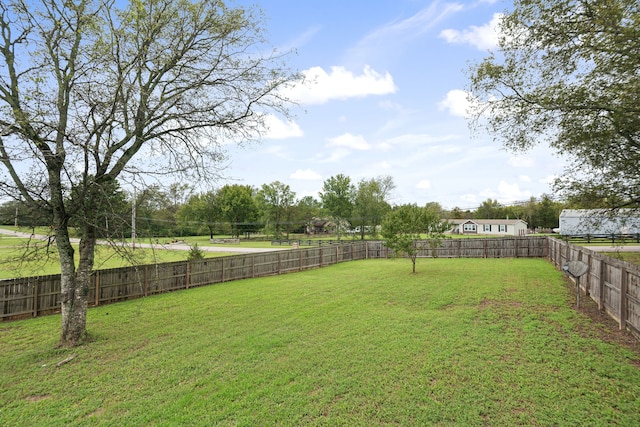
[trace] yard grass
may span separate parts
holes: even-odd
[[[45,242],[26,239],[0,236],[0,279],[56,274],[60,273],[59,257],[55,245],[47,249]],[[125,254],[108,245],[97,245],[96,250],[95,269],[120,268],[135,265],[184,261],[188,255],[188,251],[142,248],[138,248]],[[203,251],[204,257],[229,256],[229,252],[211,252]],[[25,256],[25,250],[27,243],[33,249],[36,242],[40,247],[37,252],[32,249]],[[75,243],[76,259],[79,254]]]
[[[88,327],[92,341],[75,349],[56,348],[60,316],[0,323],[0,425],[190,425],[194,426],[321,425],[369,426],[386,425],[640,425],[640,356],[636,348],[605,339],[604,326],[572,308],[571,288],[550,263],[541,259],[419,259],[415,276],[407,260],[374,260],[349,262],[295,274],[231,282],[125,302],[88,310]],[[75,355],[68,363],[56,364]]]
[[[638,265],[640,265],[640,252],[625,252],[619,251],[621,252],[610,252],[606,253],[607,256],[629,262]]]

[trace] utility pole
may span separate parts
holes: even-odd
[[[135,187],[133,192],[132,211],[132,233],[131,237],[132,243],[132,249],[135,249],[136,229],[136,192]]]

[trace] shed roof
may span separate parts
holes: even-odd
[[[447,221],[452,224],[457,224],[474,223],[480,225],[485,225],[483,224],[492,225],[514,225],[520,223],[527,224],[526,222],[520,219],[452,219]]]

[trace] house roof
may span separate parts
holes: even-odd
[[[579,218],[588,217],[605,217],[628,216],[638,216],[638,211],[633,209],[626,209],[622,208],[617,210],[611,209],[563,209],[560,214],[560,217],[575,217]]]
[[[528,224],[524,221],[519,219],[452,219],[447,221],[451,224],[457,224],[474,223],[480,225],[514,225],[519,223]]]

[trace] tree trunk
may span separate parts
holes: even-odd
[[[90,291],[91,275],[93,270],[95,246],[96,240],[93,232],[85,230],[79,246],[80,261],[76,270],[73,255],[73,250],[67,233],[66,243],[58,244],[61,260],[61,290],[62,328],[60,344],[64,346],[77,346],[86,336],[86,315],[88,307],[88,299]],[[71,250],[62,251],[62,248],[67,247]]]
[[[62,324],[60,344],[66,346],[74,346],[84,337],[86,329],[86,298],[84,302],[79,292],[74,259],[74,250],[71,244],[67,228],[62,222],[55,225],[56,229],[56,242],[60,258],[61,274],[61,291],[60,300],[61,304]]]
[[[89,223],[90,218],[85,218],[85,222],[80,228],[81,238],[79,248],[80,257],[77,269],[74,257],[74,250],[69,233],[69,216],[66,210],[59,173],[51,168],[49,172],[51,187],[51,204],[53,212],[53,223],[60,260],[61,272],[61,296],[60,294],[62,324],[60,340],[60,345],[69,347],[78,345],[86,337],[86,317],[90,284],[90,276],[94,265],[95,235],[95,227]]]

